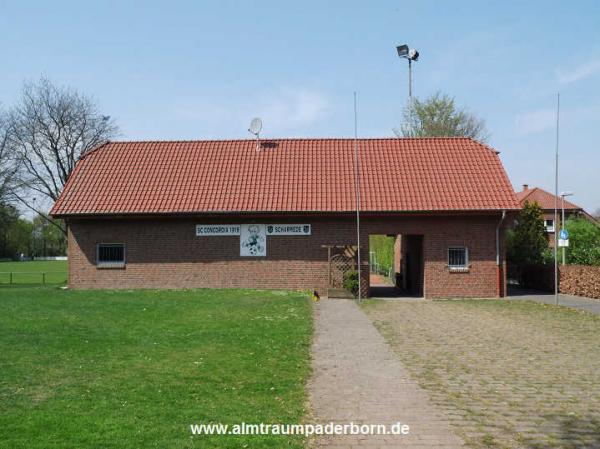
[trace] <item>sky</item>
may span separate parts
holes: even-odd
[[[408,93],[407,61],[398,58],[395,46],[406,43],[420,51],[420,60],[413,64],[413,94],[421,99],[439,91],[452,95],[458,103],[485,120],[490,136],[488,143],[498,151],[516,191],[525,183],[553,191],[557,95],[560,91],[560,191],[574,191],[573,201],[592,212],[600,207],[600,2],[596,1],[355,1],[139,1],[67,1],[37,2],[0,0],[0,102],[5,109],[18,100],[24,82],[45,76],[58,85],[73,87],[93,97],[104,113],[114,118],[121,128],[123,140],[247,138],[249,121],[256,116],[263,118],[263,137],[350,137],[354,135],[353,92],[358,92],[358,134],[363,137],[389,137],[400,124]]]

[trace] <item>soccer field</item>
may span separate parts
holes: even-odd
[[[67,277],[68,261],[26,261],[24,262],[0,262],[0,284],[17,284],[21,285],[26,284],[61,284],[66,283]]]

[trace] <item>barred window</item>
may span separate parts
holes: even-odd
[[[101,267],[123,267],[125,264],[125,244],[107,244],[101,243],[97,245],[97,265]]]
[[[468,268],[468,249],[465,247],[452,247],[448,249],[448,266],[451,268]]]

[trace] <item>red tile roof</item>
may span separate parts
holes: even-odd
[[[264,139],[258,152],[255,140],[132,142],[109,142],[89,152],[79,160],[73,173],[51,212],[53,216],[92,214],[150,214],[240,212],[342,212],[355,210],[354,144],[352,139]],[[468,138],[433,138],[411,139],[385,138],[381,139],[359,139],[361,166],[361,209],[365,211],[450,211],[518,209],[519,205],[497,153],[492,149]]]
[[[537,202],[542,209],[546,210],[550,209],[554,210],[556,196],[542,189],[535,187],[536,188],[527,189],[516,193],[516,197],[522,206],[528,200],[530,203]],[[565,210],[582,210],[582,208],[566,200],[565,199],[564,206]],[[561,208],[561,198],[558,196],[558,207]]]

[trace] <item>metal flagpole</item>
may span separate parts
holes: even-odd
[[[355,90],[354,95],[354,146],[355,168],[356,214],[357,244],[357,255],[358,261],[357,265],[358,279],[358,299],[359,303],[362,302],[362,292],[361,269],[361,257],[360,234],[360,176],[359,153],[357,130],[357,95]]]
[[[557,97],[556,133],[555,163],[555,199],[554,222],[555,226],[554,233],[555,240],[554,245],[554,274],[555,304],[559,305],[558,288],[559,283],[558,276],[558,237],[557,233],[558,217],[558,191],[559,169],[559,128],[560,106],[560,94],[558,92]]]

